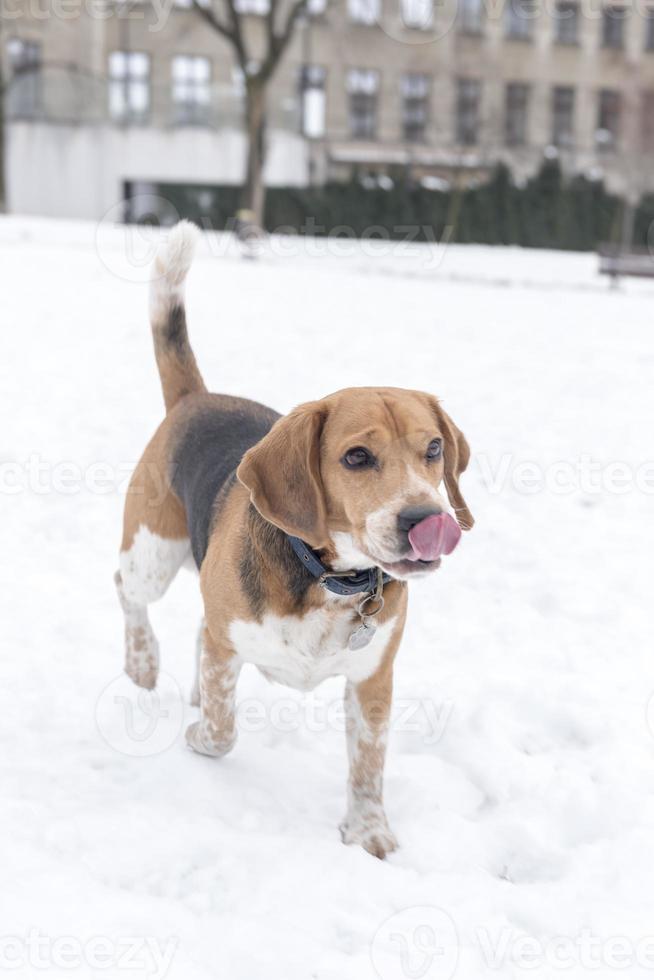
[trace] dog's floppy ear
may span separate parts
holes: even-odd
[[[446,412],[442,409],[438,400],[432,396],[428,396],[435,413],[443,435],[444,443],[444,479],[450,503],[454,510],[457,521],[463,530],[470,530],[474,524],[474,519],[459,488],[459,476],[466,470],[470,457],[470,448],[464,436]]]
[[[249,491],[252,503],[263,517],[289,534],[299,537],[315,548],[325,547],[328,542],[324,494],[320,471],[320,452],[321,436],[326,414],[324,405],[314,402],[299,406],[288,415],[277,421],[268,434],[245,454],[237,470],[237,477]]]

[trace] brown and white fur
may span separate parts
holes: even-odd
[[[382,858],[397,846],[383,809],[382,780],[391,701],[393,664],[405,624],[408,578],[433,572],[441,560],[424,563],[408,560],[406,534],[398,529],[398,515],[412,509],[430,514],[449,509],[466,530],[474,523],[457,484],[470,454],[464,437],[431,394],[392,388],[352,388],[300,406],[284,417],[253,401],[208,393],[189,344],[182,293],[192,256],[197,229],[183,221],[170,233],[155,262],[151,291],[151,324],[167,413],[135,469],[127,498],[119,566],[115,579],[125,618],[127,674],[141,687],[156,686],[160,652],[148,618],[148,605],[162,597],[181,566],[189,561],[198,565],[205,612],[199,655],[200,718],[185,733],[190,748],[216,758],[230,752],[236,740],[235,699],[239,672],[243,663],[254,663],[266,677],[306,691],[332,675],[344,675],[349,765],[348,808],[341,829],[342,838]],[[292,552],[286,534],[297,535],[319,552],[323,564],[333,571],[380,566],[391,575],[373,640],[359,652],[348,649],[348,638],[361,622],[356,609],[362,596],[340,597],[323,589]],[[352,468],[345,462],[349,449],[365,447],[375,464]],[[433,439],[442,441],[442,458],[429,461],[424,452]]]

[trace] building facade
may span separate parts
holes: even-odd
[[[354,172],[382,185],[400,172],[433,187],[482,179],[502,160],[520,181],[536,171],[544,155],[558,153],[565,171],[603,177],[611,189],[635,197],[654,187],[654,3],[588,0],[310,0],[310,15],[302,18],[269,89],[266,178],[269,185],[302,185],[349,178]],[[148,188],[161,183],[213,185],[238,184],[244,172],[243,79],[228,43],[210,29],[188,0],[106,3],[102,0],[0,0],[14,5],[3,17],[7,177],[9,208],[14,211],[99,219],[121,200],[126,185]],[[264,26],[267,0],[240,0],[255,62]]]

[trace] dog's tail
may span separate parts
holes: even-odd
[[[184,396],[191,393],[207,391],[198,368],[188,337],[184,300],[184,283],[191,264],[200,229],[188,221],[180,221],[169,233],[165,241],[159,248],[154,263],[150,291],[150,317],[156,358],[167,412]]]

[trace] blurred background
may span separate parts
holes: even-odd
[[[608,245],[646,247],[654,209],[654,6],[636,0],[223,0],[2,0],[2,172],[0,194],[6,212],[99,221],[118,207],[120,220],[170,223],[184,215],[217,230],[233,227],[237,216],[272,231],[399,238],[410,232],[416,240],[499,243],[586,250]]]

